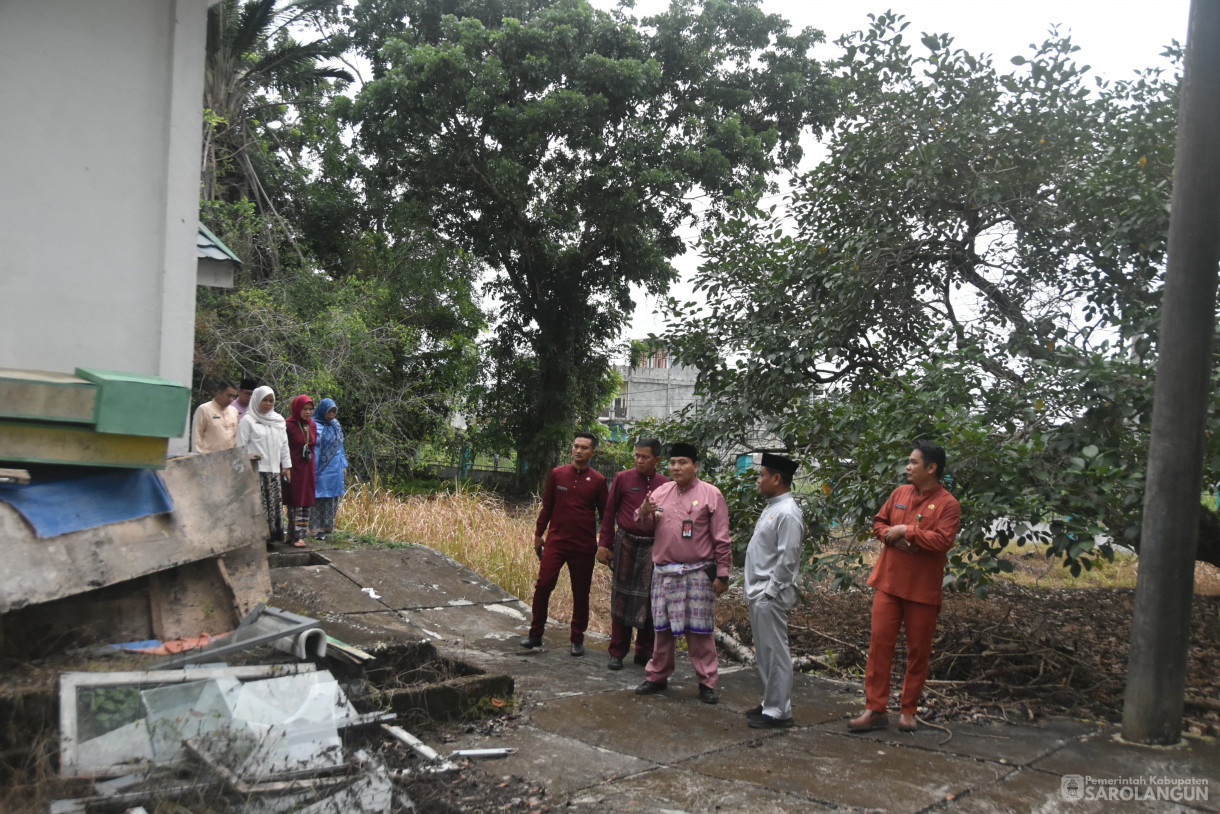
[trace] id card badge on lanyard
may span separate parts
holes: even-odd
[[[682,521],[682,526],[681,537],[685,539],[689,539],[693,537],[693,518],[691,517],[694,507],[697,505],[698,501],[694,501],[688,511],[688,517]]]

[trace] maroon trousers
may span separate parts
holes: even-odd
[[[624,659],[630,648],[633,628],[624,624],[617,620],[612,618],[612,627],[611,638],[608,650],[610,656]],[[644,627],[639,628],[636,634],[636,652],[635,661],[643,665],[651,658],[653,651],[655,634],[651,624]]]
[[[564,542],[548,543],[544,547],[532,603],[532,621],[529,633],[531,637],[540,638],[543,634],[548,614],[549,599],[557,583],[561,569],[566,563],[571,581],[573,600],[573,612],[571,622],[571,643],[583,642],[589,619],[589,597],[595,562],[596,544],[580,545]]]

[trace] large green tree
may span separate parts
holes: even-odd
[[[222,0],[208,10],[204,94],[205,121],[202,160],[202,196],[204,200],[255,200],[260,207],[274,211],[273,195],[263,177],[273,169],[267,148],[268,124],[280,121],[287,110],[318,101],[318,92],[329,88],[332,82],[347,83],[353,78],[347,70],[332,64],[344,51],[343,37],[324,37],[301,43],[292,34],[294,26],[299,27],[311,16],[333,14],[338,0],[243,0]]]
[[[999,566],[998,549],[1012,539],[1049,541],[1073,568],[1090,567],[1096,534],[1137,545],[1156,337],[1155,324],[1168,224],[1178,77],[1153,68],[1122,82],[1091,81],[1070,40],[1055,34],[1004,69],[953,46],[949,36],[925,34],[912,43],[900,16],[878,15],[869,29],[844,38],[834,71],[844,92],[843,114],[828,134],[829,158],[795,184],[787,206],[775,212],[742,211],[707,232],[704,249],[710,259],[697,278],[708,304],[700,313],[683,313],[673,344],[702,370],[701,387],[708,397],[696,428],[713,441],[740,440],[742,427],[758,428],[753,443],[794,448],[809,463],[832,497],[811,502],[810,518],[824,529],[837,520],[867,531],[872,513],[897,480],[910,438],[931,435],[949,447],[954,488],[962,497],[965,522],[953,564],[964,586]],[[1211,472],[1220,471],[1220,457],[1212,454]]]
[[[463,251],[441,239],[405,207],[374,208],[363,193],[362,165],[343,126],[351,100],[339,93],[348,72],[335,66],[345,40],[333,0],[227,0],[210,9],[206,84],[202,218],[245,262],[234,291],[201,291],[197,318],[195,384],[202,401],[218,378],[248,375],[275,387],[281,399],[302,392],[339,401],[354,463],[363,474],[372,470],[375,460],[404,459],[420,443],[445,434],[453,407],[461,404],[479,367],[475,339],[485,320],[473,296],[478,267]]]
[[[810,51],[821,35],[811,30],[791,33],[782,18],[762,13],[756,0],[677,0],[664,15],[638,22],[625,11],[596,11],[584,0],[364,0],[353,10],[353,39],[373,65],[373,79],[360,90],[354,112],[359,146],[371,163],[370,198],[417,210],[439,234],[467,250],[492,272],[488,290],[501,304],[491,382],[499,389],[484,401],[483,423],[500,422],[505,404],[525,408],[511,434],[535,478],[551,464],[577,421],[591,421],[601,398],[608,395],[609,351],[633,309],[632,286],[662,293],[675,276],[669,260],[685,249],[678,229],[696,214],[696,198],[714,212],[728,199],[752,199],[768,187],[768,173],[799,160],[798,136],[827,120],[827,85]]]

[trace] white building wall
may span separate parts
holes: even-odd
[[[3,0],[0,4],[0,64],[6,65],[6,81],[0,84],[0,302],[0,367],[70,372],[79,366],[161,376],[190,386],[193,350],[201,108],[207,0]],[[170,450],[185,452],[184,440]]]
[[[624,380],[623,394],[626,400],[626,412],[625,421],[632,422],[651,417],[661,418],[669,415],[697,401],[695,390],[697,370],[686,365],[660,368],[632,367],[618,367],[619,372]]]

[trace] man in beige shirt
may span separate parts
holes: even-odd
[[[200,405],[194,413],[192,434],[194,452],[205,454],[235,447],[237,443],[237,434],[239,418],[238,410],[231,404],[237,395],[237,387],[230,381],[221,381],[212,401]]]

